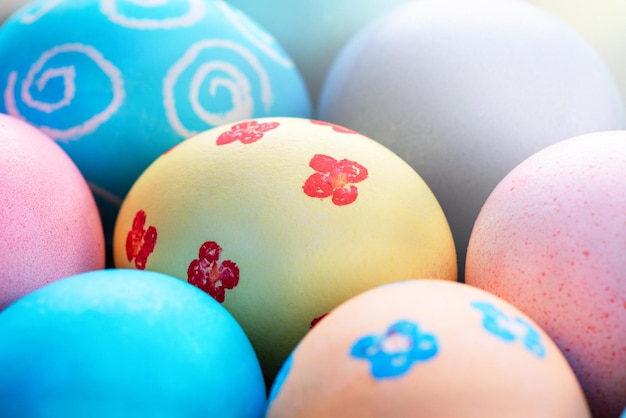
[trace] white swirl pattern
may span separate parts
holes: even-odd
[[[33,7],[33,9],[26,13],[19,19],[22,24],[32,24],[39,20],[39,19],[43,17],[54,8],[63,2],[65,0],[48,0],[48,2]]]
[[[112,99],[104,109],[81,123],[69,128],[60,129],[49,126],[37,125],[41,130],[56,140],[65,141],[78,138],[95,131],[99,126],[109,120],[117,111],[124,101],[125,91],[121,72],[97,50],[90,46],[78,43],[70,43],[55,47],[45,52],[41,56],[30,68],[21,84],[19,97],[16,93],[18,74],[15,70],[9,74],[7,86],[4,92],[4,99],[7,113],[15,117],[25,119],[18,108],[23,104],[32,109],[49,114],[71,105],[76,95],[77,89],[75,80],[77,71],[74,64],[60,67],[45,69],[51,59],[58,58],[67,53],[79,53],[90,59],[106,76],[110,81],[113,94]],[[54,103],[35,99],[31,93],[31,89],[36,88],[39,92],[43,90],[50,81],[59,78],[63,81],[63,97]],[[22,102],[18,106],[18,100]]]
[[[202,20],[206,12],[205,7],[205,0],[185,0],[188,4],[188,11],[180,16],[163,18],[135,17],[125,15],[118,10],[118,3],[122,2],[146,9],[156,9],[160,7],[166,6],[174,0],[101,0],[100,6],[100,10],[109,20],[118,25],[134,29],[144,30],[165,29],[171,29],[179,27],[189,27]],[[183,3],[179,0],[178,3]]]
[[[228,40],[212,39],[198,42],[190,47],[183,56],[168,72],[163,84],[164,105],[169,123],[180,136],[186,138],[195,134],[200,131],[189,129],[182,120],[178,107],[176,89],[182,75],[188,71],[194,71],[188,91],[188,97],[195,116],[210,128],[237,120],[252,118],[254,111],[254,102],[251,83],[244,73],[231,63],[216,60],[198,63],[199,68],[194,70],[192,66],[198,61],[201,53],[209,49],[220,48],[233,52],[245,59],[247,63],[251,66],[259,80],[261,92],[261,100],[267,112],[273,104],[273,97],[269,77],[266,71],[255,55],[247,49],[239,44]],[[204,109],[200,101],[202,95],[201,86],[209,78],[209,95],[214,97],[220,87],[226,88],[231,96],[232,108],[222,113],[212,113]],[[216,77],[210,78],[214,73]]]
[[[291,68],[295,65],[290,58],[277,49],[277,42],[273,37],[256,26],[243,12],[234,9],[223,1],[219,1],[217,4],[230,21],[239,31],[245,38],[262,51],[273,60],[282,66],[287,68]]]
[[[93,182],[88,182],[88,185],[94,196],[98,197],[109,204],[117,208],[121,207],[123,200],[124,199],[114,194]]]

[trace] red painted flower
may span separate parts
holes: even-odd
[[[157,238],[157,231],[154,226],[150,226],[145,230],[146,214],[143,210],[139,210],[136,214],[133,222],[131,231],[128,233],[126,241],[126,250],[128,261],[130,262],[134,260],[136,269],[143,270],[145,269],[148,257],[153,251],[155,247]]]
[[[260,123],[254,120],[239,123],[231,127],[230,131],[225,132],[220,135],[219,136],[216,142],[217,145],[223,145],[238,141],[244,144],[254,143],[263,137],[265,132],[269,131],[278,127],[280,123],[274,122]]]
[[[311,119],[311,121],[313,124],[332,127],[333,130],[340,133],[354,134],[358,134],[358,132],[348,128],[338,125],[329,122]]]
[[[317,171],[308,178],[303,186],[304,193],[310,197],[323,198],[332,196],[332,202],[340,207],[354,202],[358,195],[358,189],[353,185],[364,180],[368,177],[368,172],[366,168],[356,162],[345,159],[339,161],[327,155],[316,154],[310,161],[309,166]]]
[[[310,329],[311,329],[316,325],[325,317],[329,314],[327,313],[326,313],[322,315],[313,319],[310,323]]]
[[[232,289],[238,285],[239,279],[239,267],[233,262],[227,259],[219,264],[219,260],[222,249],[215,241],[207,241],[199,248],[199,258],[192,261],[187,270],[188,282],[204,291],[221,303],[225,300],[225,289]]]

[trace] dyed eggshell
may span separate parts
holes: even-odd
[[[540,324],[559,346],[568,359],[582,384],[595,417],[617,417],[623,408],[626,393],[626,246],[626,131],[610,131],[585,135],[563,141],[544,149],[530,157],[510,172],[494,190],[482,209],[473,230],[467,255],[466,282],[498,295],[518,307]]]
[[[306,335],[284,364],[271,390],[267,418],[292,417],[469,417],[590,417],[583,393],[569,365],[557,347],[540,327],[515,307],[484,291],[461,283],[427,280],[408,280],[376,288],[353,297],[332,311]]]
[[[365,2],[360,0],[321,0],[311,1],[273,0],[256,1],[244,0],[228,0],[233,5],[239,8],[273,34],[293,59],[300,70],[306,82],[313,101],[317,101],[325,77],[334,59],[346,42],[360,30],[376,18],[407,2],[409,0],[369,0]]]
[[[429,185],[440,203],[449,221],[457,247],[461,280],[469,236],[480,209],[497,183],[520,162],[545,146],[577,135],[603,130],[626,129],[626,113],[616,84],[601,59],[582,37],[561,21],[538,8],[523,1],[507,0],[424,0],[411,2],[380,18],[354,36],[338,56],[330,70],[321,94],[318,118],[357,130],[388,147],[415,168]]]
[[[115,228],[114,253],[116,266],[158,271],[189,281],[222,302],[241,324],[255,346],[266,375],[271,379],[289,353],[315,320],[343,301],[360,292],[383,283],[413,275],[450,280],[456,280],[456,257],[450,229],[438,203],[428,187],[415,171],[389,150],[368,138],[339,126],[298,118],[260,118],[227,125],[207,131],[185,141],[154,162],[136,182],[124,202]]]
[[[153,272],[107,269],[73,276],[44,287],[19,300],[0,315],[0,404],[4,415],[15,418],[38,417],[92,418],[119,417],[260,417],[265,404],[265,388],[259,363],[248,339],[239,325],[225,309],[201,291],[177,279]]]
[[[74,163],[58,145],[43,133],[25,122],[0,113],[0,310],[21,296],[46,284],[73,274],[104,268],[105,251],[102,225],[96,204],[85,180]]]
[[[121,201],[139,175],[163,152],[190,136],[215,126],[246,118],[269,116],[309,116],[311,111],[305,84],[294,64],[274,38],[238,10],[221,1],[207,0],[150,1],[84,0],[51,0],[33,2],[20,9],[5,22],[0,32],[0,111],[27,120],[57,141],[75,162],[91,186],[103,214],[107,236],[111,235]]]

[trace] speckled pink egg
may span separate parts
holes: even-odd
[[[0,311],[16,299],[50,282],[75,274],[104,268],[105,262],[104,241],[101,219],[93,197],[84,179],[71,159],[54,141],[34,127],[13,117],[0,113]]]
[[[500,296],[525,312],[547,331],[564,353],[579,378],[595,417],[618,417],[626,400],[626,131],[606,131],[575,137],[543,149],[526,160],[509,173],[493,191],[483,207],[473,229],[467,255],[466,282]]]

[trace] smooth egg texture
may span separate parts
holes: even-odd
[[[491,194],[482,209],[472,232],[467,257],[466,281],[501,297],[527,313],[553,338],[570,362],[584,389],[595,417],[617,417],[623,409],[626,393],[626,256],[626,131],[610,131],[589,134],[565,140],[544,149],[525,160],[507,175]]]
[[[77,418],[146,417],[172,418],[229,417],[256,418],[262,415],[266,397],[260,366],[248,338],[233,317],[216,301],[196,288],[177,279],[153,272],[108,269],[71,276],[35,291],[15,302],[0,315],[0,409],[4,417],[18,418],[49,417]]]
[[[116,267],[159,271],[185,280],[199,287],[224,304],[240,323],[251,338],[267,377],[271,379],[294,346],[318,319],[338,304],[358,293],[386,282],[410,276],[456,280],[456,257],[450,229],[437,201],[418,173],[385,147],[358,133],[336,125],[302,118],[259,118],[215,128],[187,140],[160,157],[139,178],[124,201],[115,229],[114,254]]]
[[[465,417],[546,417],[559,418],[590,417],[583,393],[570,366],[557,347],[541,328],[518,309],[489,293],[461,283],[427,280],[407,280],[375,288],[355,296],[332,311],[306,335],[285,363],[271,390],[267,418],[292,417],[428,417],[432,418]]]
[[[469,237],[480,208],[498,182],[516,165],[535,152],[550,144],[577,135],[601,130],[626,129],[626,114],[617,85],[599,56],[580,35],[560,20],[527,2],[511,0],[423,0],[408,3],[374,22],[352,38],[333,63],[321,94],[318,117],[359,131],[388,147],[415,168],[430,186],[446,214],[456,242],[461,278]]]
[[[105,247],[101,220],[96,204],[85,180],[69,156],[49,137],[31,125],[7,115],[0,115],[0,311],[19,297],[51,282],[78,273],[104,268],[105,262]]]

